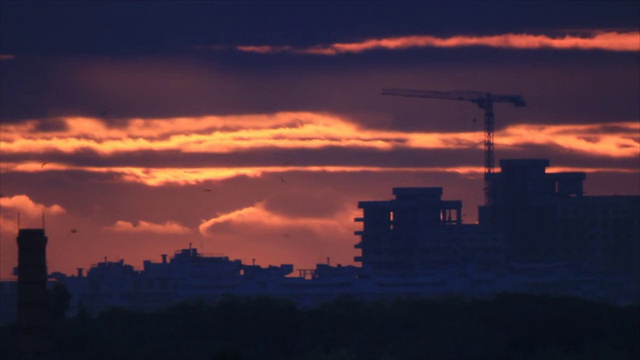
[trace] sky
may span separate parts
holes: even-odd
[[[471,102],[383,96],[383,87],[444,91],[467,90],[523,96],[527,107],[495,103],[495,159],[546,158],[552,163],[547,172],[586,171],[586,195],[640,195],[640,3],[636,2],[168,2],[0,2],[0,225],[0,278],[8,278],[17,261],[18,212],[21,228],[41,228],[44,211],[49,272],[73,273],[98,262],[123,260],[140,270],[143,259],[157,260],[191,244],[204,254],[225,256],[260,265],[294,264],[296,268],[314,268],[316,263],[352,265],[356,255],[358,201],[392,199],[392,187],[442,187],[444,200],[463,200],[463,223],[476,223],[478,206],[483,204],[483,111]]]

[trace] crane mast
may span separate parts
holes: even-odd
[[[485,178],[485,193],[486,201],[489,202],[489,187],[487,174],[493,173],[494,165],[494,118],[493,103],[510,103],[517,107],[523,107],[527,105],[521,96],[515,95],[502,95],[485,92],[475,91],[438,91],[418,90],[391,88],[393,89],[383,89],[382,94],[387,95],[436,99],[456,100],[469,101],[476,104],[480,108],[484,110],[484,156]]]

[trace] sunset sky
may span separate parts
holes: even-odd
[[[330,257],[331,263],[354,264],[356,236],[357,201],[390,199],[392,187],[444,187],[444,200],[463,200],[463,222],[475,224],[483,195],[483,111],[470,102],[381,96],[382,89],[471,90],[524,96],[526,108],[496,103],[495,158],[548,158],[551,171],[585,171],[587,195],[640,194],[640,2],[315,2],[311,3],[131,2],[39,3],[2,1],[0,10],[1,228],[0,278],[8,278],[17,261],[17,213],[23,227],[41,227],[41,211],[45,211],[49,271],[72,273],[104,259],[121,260],[141,269],[143,259],[160,260],[160,255],[193,245],[205,254],[226,256],[261,265],[291,263],[298,268],[310,268]]]

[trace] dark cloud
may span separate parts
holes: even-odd
[[[1,26],[1,53],[34,54],[120,54],[133,55],[185,51],[195,45],[214,45],[261,44],[302,46],[380,36],[428,33],[442,35],[469,34],[482,34],[512,31],[543,31],[566,29],[637,27],[638,4],[633,2],[570,2],[562,1],[550,3],[522,2],[377,2],[164,2],[94,2],[88,3],[64,1],[49,2],[30,2],[4,1],[2,5],[3,20]]]
[[[640,71],[634,54],[571,52],[557,57],[551,52],[480,50],[434,50],[414,51],[410,60],[404,61],[378,53],[355,56],[351,60],[300,58],[286,62],[274,61],[268,56],[260,56],[260,66],[241,67],[221,64],[209,60],[180,57],[144,58],[61,58],[53,61],[37,60],[2,62],[3,81],[0,85],[0,117],[3,122],[68,115],[97,117],[116,127],[130,118],[157,118],[262,113],[285,111],[323,111],[346,115],[366,127],[404,130],[466,131],[474,129],[473,119],[482,120],[483,112],[470,102],[407,98],[380,95],[383,87],[441,90],[473,90],[522,95],[528,104],[526,108],[515,108],[507,104],[496,104],[496,127],[517,123],[579,123],[629,121],[637,118],[640,111]],[[369,61],[380,57],[386,60],[375,63]],[[38,94],[28,93],[33,88]]]
[[[319,149],[285,149],[259,148],[249,151],[240,151],[229,153],[184,153],[177,150],[165,151],[140,151],[117,153],[110,155],[102,155],[88,149],[74,153],[52,152],[41,154],[28,153],[6,154],[3,160],[15,162],[47,160],[52,163],[59,163],[77,166],[110,167],[174,168],[239,167],[263,167],[349,166],[394,167],[433,167],[474,165],[474,159],[480,159],[483,151],[474,149],[440,149],[430,150],[414,149],[378,150],[336,147],[330,147]]]
[[[317,149],[286,149],[258,148],[254,150],[228,153],[184,153],[177,150],[165,151],[141,151],[117,153],[110,155],[102,155],[92,150],[79,151],[74,154],[59,152],[3,154],[3,160],[7,162],[44,161],[81,167],[85,166],[102,168],[117,167],[161,168],[202,168],[285,167],[328,166],[396,168],[446,168],[482,166],[484,153],[481,148],[449,149],[415,149],[399,148],[391,150],[380,150],[334,147]],[[573,151],[554,145],[521,144],[514,148],[495,147],[496,159],[532,157],[553,159],[556,165],[591,168],[620,168],[632,170],[636,168],[637,161],[636,157],[614,157],[584,152]]]
[[[550,159],[551,166],[564,167],[571,167],[593,169],[623,169],[627,171],[634,171],[637,167],[638,158],[632,157],[612,157],[591,153],[571,151],[554,145],[533,145],[529,144],[520,147],[519,149],[503,149],[497,148],[496,153],[496,159],[538,158],[543,159]]]
[[[63,131],[68,130],[68,126],[66,122],[62,119],[58,118],[52,119],[41,119],[37,120],[37,124],[32,132],[52,132]]]

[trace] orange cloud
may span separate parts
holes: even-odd
[[[523,124],[510,126],[496,133],[495,141],[498,146],[505,148],[516,147],[527,144],[552,145],[571,151],[611,157],[637,157],[640,152],[640,123],[636,122],[608,124],[620,130],[612,130],[606,129],[607,125],[600,124],[546,125],[535,125]],[[631,133],[636,134],[631,137]]]
[[[0,207],[12,209],[20,212],[20,214],[35,218],[41,216],[43,212],[54,215],[65,213],[65,209],[56,204],[47,207],[45,205],[36,203],[30,199],[27,195],[16,195],[11,197],[4,197],[0,198]]]
[[[58,130],[43,133],[37,131],[37,121],[3,125],[0,142],[5,159],[0,165],[1,172],[32,172],[73,170],[113,174],[120,180],[156,186],[167,184],[195,184],[211,180],[221,180],[239,176],[258,177],[264,174],[290,171],[325,172],[398,171],[443,171],[475,176],[482,173],[481,168],[397,168],[381,166],[360,166],[356,164],[345,166],[206,166],[189,168],[132,166],[80,166],[51,162],[45,164],[47,153],[52,151],[70,154],[91,150],[100,155],[127,154],[142,151],[170,151],[184,153],[206,153],[215,154],[272,149],[304,149],[343,148],[388,151],[396,149],[475,149],[482,152],[483,131],[465,132],[406,132],[363,128],[352,119],[335,114],[302,112],[284,112],[273,114],[260,114],[161,119],[132,119],[124,127],[110,128],[96,118],[64,118],[57,120],[66,124]],[[501,150],[516,149],[529,145],[548,146],[579,154],[616,158],[635,158],[640,151],[640,122],[625,122],[597,124],[541,125],[522,124],[509,126],[495,133],[496,147]],[[40,161],[11,162],[10,154],[38,154]]]
[[[63,130],[42,133],[36,131],[37,121],[4,125],[0,143],[5,154],[20,153],[46,153],[52,151],[71,153],[88,150],[105,155],[141,151],[164,151],[226,153],[255,149],[273,148],[290,149],[318,149],[328,147],[365,148],[385,151],[396,148],[443,149],[481,148],[483,136],[481,131],[459,133],[417,132],[411,133],[363,128],[350,119],[333,114],[301,112],[284,112],[270,115],[260,114],[237,116],[217,116],[155,120],[133,119],[123,128],[110,128],[97,119],[85,118],[65,118],[60,120],[66,124]],[[582,152],[614,157],[628,157],[637,155],[639,140],[628,133],[639,133],[640,123],[632,122],[585,125],[512,125],[496,133],[496,143],[504,147],[517,146],[524,144],[546,144],[559,146],[571,151]],[[611,126],[622,128],[626,132],[606,129]],[[55,168],[49,164],[43,170]]]
[[[119,220],[113,225],[103,229],[113,232],[134,234],[137,233],[149,233],[171,235],[180,235],[192,233],[192,230],[174,221],[168,221],[163,224],[157,224],[140,220],[136,225],[135,223]]]
[[[293,229],[304,229],[317,234],[351,235],[352,227],[351,220],[356,210],[342,211],[337,213],[332,217],[312,217],[302,220],[270,211],[266,208],[264,200],[248,207],[215,217],[208,220],[203,220],[199,226],[199,230],[202,235],[206,237],[213,237],[231,232],[234,234],[245,231],[256,231],[253,229],[261,229],[258,233],[266,231],[280,235],[285,234]]]
[[[53,150],[69,153],[88,149],[104,154],[126,151],[153,150],[178,150],[182,152],[210,152],[225,153],[246,149],[266,147],[291,148],[319,148],[329,146],[367,147],[387,149],[395,145],[395,132],[386,133],[362,129],[353,122],[335,115],[319,113],[283,113],[271,115],[261,114],[238,116],[216,116],[189,119],[131,120],[125,128],[110,128],[97,119],[85,118],[70,118],[60,119],[67,125],[64,130],[41,133],[36,132],[37,122],[33,121],[4,127],[1,139],[3,148],[6,153],[28,152],[33,153],[42,153]]]
[[[21,217],[29,219],[36,219],[42,216],[43,213],[47,215],[58,215],[67,212],[59,205],[55,204],[48,206],[34,202],[26,195],[17,195],[10,197],[0,197],[0,207],[3,211],[0,211],[0,231],[12,234],[18,233],[17,214],[19,213]],[[11,210],[15,211],[14,217],[10,218],[6,216],[8,212],[7,210]]]
[[[452,48],[476,46],[517,49],[600,50],[607,51],[640,51],[640,32],[606,32],[592,32],[587,36],[566,35],[558,37],[553,37],[546,35],[522,34],[512,34],[514,33],[485,36],[464,35],[448,37],[439,37],[427,35],[419,35],[369,39],[358,42],[318,45],[306,48],[296,48],[289,46],[238,46],[234,48],[240,51],[267,54],[287,52],[300,54],[319,55],[335,55],[347,53],[357,53],[374,50],[400,50],[412,48]]]
[[[216,249],[226,249],[225,253],[246,258],[258,258],[264,264],[295,263],[296,267],[311,268],[317,263],[325,261],[325,256],[331,256],[332,263],[353,263],[353,256],[358,255],[353,246],[353,235],[354,225],[352,219],[361,213],[358,209],[345,209],[327,217],[308,217],[303,220],[267,210],[268,199],[248,207],[217,216],[208,220],[203,220],[199,228],[203,238],[216,242]]]

